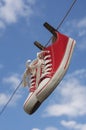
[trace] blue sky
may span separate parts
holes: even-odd
[[[24,112],[23,108],[23,104],[26,99],[28,95],[28,88],[20,87],[7,107],[0,117],[0,130],[18,130],[16,129],[24,130],[86,130],[86,10],[86,1],[77,0],[77,1],[71,12],[64,22],[59,30],[60,32],[65,34],[75,39],[77,44],[76,45],[70,66],[63,80],[55,90],[40,107],[33,115],[29,115]],[[53,26],[57,28],[59,24],[73,0],[42,0],[44,1],[36,0],[0,0],[0,112],[6,103],[13,92],[18,85],[22,78],[22,75],[25,69],[25,63],[28,58],[32,60],[36,57],[36,53],[40,50],[34,46],[33,43],[36,40],[40,41],[44,46],[52,35],[43,27],[43,23],[47,21],[49,23]]]

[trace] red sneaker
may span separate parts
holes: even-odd
[[[42,69],[42,72],[39,85],[38,89],[36,91],[36,95],[39,101],[41,102],[49,96],[54,89],[55,89],[62,79],[68,68],[70,61],[73,51],[75,44],[75,40],[73,40],[73,39],[58,32],[55,32],[57,36],[57,37],[53,43],[49,46],[44,49],[43,54],[44,65]]]
[[[75,44],[75,40],[64,35],[56,31],[55,30],[55,35],[56,35],[54,40],[51,45],[45,48],[44,49],[41,53],[38,54],[41,60],[39,60],[37,66],[41,69],[37,69],[36,75],[35,79],[37,80],[32,80],[33,81],[35,81],[35,87],[36,85],[36,81],[37,81],[37,86],[35,90],[34,91],[30,90],[30,93],[24,104],[24,110],[29,114],[31,114],[35,112],[39,107],[44,100],[50,95],[60,82],[62,79],[68,68],[70,61],[74,48]],[[35,66],[36,68],[36,63]],[[34,86],[33,84],[32,86]]]

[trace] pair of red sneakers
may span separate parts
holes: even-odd
[[[47,47],[43,48],[43,50],[39,53],[37,55],[37,59],[32,62],[28,65],[28,61],[27,64],[27,69],[24,74],[24,82],[22,82],[26,85],[24,86],[28,85],[26,81],[26,77],[30,76],[30,93],[24,104],[24,109],[28,114],[32,114],[40,105],[53,91],[55,89],[62,79],[68,68],[72,54],[73,54],[74,47],[76,42],[71,38],[65,35],[58,32],[54,29],[53,28],[53,32],[52,31],[52,27],[50,31],[51,32],[54,34],[53,39],[52,44]],[[27,80],[28,82],[28,77]]]

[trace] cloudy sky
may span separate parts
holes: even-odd
[[[72,10],[62,25],[59,30],[60,32],[69,36],[76,40],[76,45],[71,62],[70,66],[63,80],[55,90],[40,107],[33,115],[29,115],[24,112],[23,108],[23,104],[26,99],[28,95],[28,88],[24,88],[21,86],[17,91],[11,101],[2,114],[0,114],[0,130],[15,130],[19,129],[24,130],[86,130],[86,56],[86,10],[86,1],[77,0],[77,1]],[[33,60],[36,56],[36,54],[39,50],[32,44],[36,40],[40,41],[44,46],[52,35],[43,27],[43,23],[47,21],[49,23],[56,28],[57,28],[60,22],[64,16],[73,0],[42,0],[44,1],[36,0],[0,0],[0,113],[14,91],[22,79],[22,75],[25,69],[25,63],[27,59]]]

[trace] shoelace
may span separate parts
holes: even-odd
[[[30,91],[34,91],[36,88],[36,75],[32,74],[31,75],[29,81],[30,79]]]
[[[52,68],[52,63],[50,51],[43,51],[39,53],[38,54],[39,59],[38,60],[38,64],[32,64],[31,66],[31,70],[29,74],[27,76],[27,73],[25,73],[26,75],[24,76],[28,78],[25,80],[26,85],[28,80],[29,80],[30,91],[34,91],[36,89],[36,85],[38,88],[38,85],[37,84],[43,80],[43,79],[47,77],[51,77],[52,72],[51,74]],[[38,78],[37,79],[38,72],[37,68],[38,70],[39,68],[39,73],[40,77]],[[38,66],[38,68],[36,67]],[[38,65],[39,64],[39,67]],[[40,81],[37,81],[38,80]]]
[[[31,88],[35,86],[36,82],[36,68],[37,60],[32,61],[34,62],[28,64],[28,60],[27,62],[26,66],[27,64],[26,68],[27,67],[24,73],[23,78],[23,83],[24,85],[22,86],[30,86]]]
[[[37,67],[37,61],[35,64],[34,62],[31,66],[31,71],[29,80],[30,82],[30,91],[35,91],[36,87],[36,79]]]
[[[42,64],[42,73],[40,81],[41,81],[45,78],[47,77],[51,77],[52,65],[52,63],[50,51],[44,51],[41,53],[43,56],[43,60],[44,62]]]

